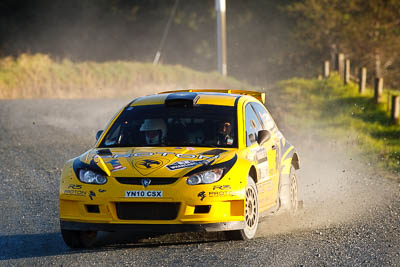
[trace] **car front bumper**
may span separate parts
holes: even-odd
[[[245,192],[244,183],[239,182],[228,185],[223,179],[219,182],[214,184],[191,186],[186,184],[185,179],[180,179],[175,183],[167,185],[155,185],[144,188],[143,186],[122,184],[110,176],[107,185],[93,185],[80,183],[74,175],[63,175],[60,187],[60,219],[62,228],[73,230],[103,230],[108,231],[123,230],[154,231],[158,232],[217,231],[242,229],[244,225]],[[126,192],[147,192],[146,190],[153,192],[162,192],[161,197],[128,197]]]

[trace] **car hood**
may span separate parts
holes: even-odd
[[[237,149],[227,148],[214,148],[176,147],[141,147],[139,148],[96,148],[89,151],[74,161],[74,170],[78,176],[79,169],[85,168],[94,170],[109,176],[120,177],[182,177],[196,172],[220,167],[224,167],[228,168],[232,167],[237,158],[236,153]]]

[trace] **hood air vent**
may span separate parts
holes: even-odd
[[[199,98],[199,94],[190,92],[186,92],[184,93],[173,93],[167,96],[166,100],[165,101],[165,105],[168,107],[176,107],[191,108],[196,105],[197,102]]]

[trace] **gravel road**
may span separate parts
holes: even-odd
[[[135,242],[133,235],[101,233],[98,244],[102,246],[87,250],[70,250],[63,242],[59,231],[58,218],[58,188],[61,169],[65,161],[88,150],[94,143],[96,131],[104,127],[108,120],[121,106],[129,101],[125,99],[103,100],[0,100],[0,265],[54,265],[77,266],[98,265],[177,266],[267,265],[278,266],[344,266],[400,266],[400,180],[387,179],[384,174],[375,171],[373,167],[362,163],[348,147],[338,148],[334,141],[324,141],[310,135],[288,137],[297,147],[301,156],[302,169],[300,185],[301,195],[304,201],[304,208],[296,218],[268,217],[262,220],[257,238],[250,241],[225,241],[220,233],[209,234],[197,233],[156,236]]]

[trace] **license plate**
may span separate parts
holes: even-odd
[[[141,190],[138,190],[134,191],[126,191],[125,193],[125,197],[142,198],[158,198],[163,197],[163,191],[159,191]]]

